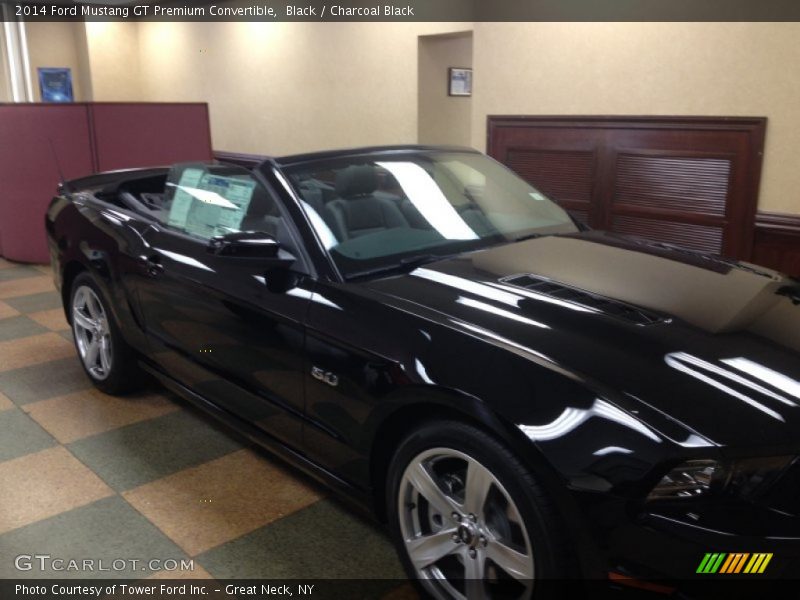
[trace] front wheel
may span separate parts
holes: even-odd
[[[414,432],[401,443],[390,466],[387,488],[387,502],[394,538],[407,572],[424,593],[439,599],[530,598],[535,590],[537,580],[564,577],[566,543],[556,514],[543,490],[530,473],[508,449],[481,430],[459,422],[434,422]]]
[[[70,298],[70,318],[75,345],[84,370],[94,385],[99,389],[110,394],[122,394],[133,390],[141,383],[141,375],[136,360],[135,354],[125,341],[100,289],[88,273],[83,273],[76,278],[72,286]]]

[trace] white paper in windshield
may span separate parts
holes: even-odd
[[[168,218],[168,225],[181,229],[183,229],[186,223],[188,214],[193,202],[193,197],[184,189],[196,187],[200,181],[204,173],[203,169],[195,168],[188,168],[183,171],[179,182],[176,187]]]
[[[187,169],[187,171],[199,171],[199,177],[193,172],[187,178],[185,172],[177,186],[168,223],[190,234],[207,238],[233,231],[238,231],[250,204],[255,186],[255,182],[248,178],[219,176],[194,169]]]

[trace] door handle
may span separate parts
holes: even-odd
[[[140,262],[146,274],[152,277],[156,277],[162,274],[164,270],[164,266],[161,264],[159,255],[152,255],[148,257],[141,257]]]

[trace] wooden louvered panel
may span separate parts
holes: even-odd
[[[615,216],[613,220],[613,230],[620,233],[636,236],[659,242],[672,244],[699,251],[720,254],[722,250],[723,234],[723,229],[718,227],[672,222],[659,219],[652,219],[629,216]]]
[[[582,151],[553,151],[537,149],[514,149],[507,152],[505,164],[534,186],[556,201],[589,203],[591,199],[594,170],[594,157],[592,152]]]
[[[730,159],[699,157],[668,157],[625,153],[617,156],[614,200],[614,205],[624,205],[721,216],[725,215],[731,166]]]
[[[727,257],[748,260],[753,254],[754,223],[766,124],[766,118],[719,117],[489,116],[489,153],[521,174],[554,198],[568,211],[583,211],[591,227],[638,235],[655,240],[723,254]],[[592,182],[581,179],[578,187],[574,173],[592,173]],[[582,156],[584,170],[574,170],[577,156]]]

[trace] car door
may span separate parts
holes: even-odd
[[[150,358],[158,368],[195,392],[295,447],[301,443],[304,401],[302,376],[303,366],[304,322],[312,280],[305,275],[302,258],[293,265],[293,288],[274,291],[273,279],[287,276],[270,270],[259,258],[225,256],[214,253],[210,241],[221,234],[238,231],[263,231],[291,246],[291,224],[272,193],[241,167],[191,164],[174,167],[168,178],[164,214],[159,225],[151,227],[143,236],[149,250],[142,259],[139,290],[146,329],[153,350]]]

